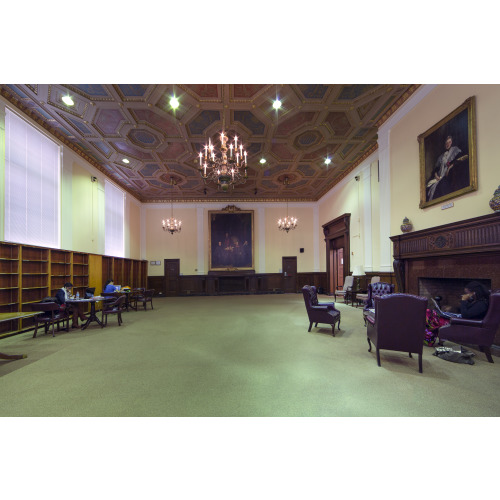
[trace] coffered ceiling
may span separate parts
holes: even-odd
[[[378,128],[416,89],[418,85],[396,84],[248,84],[135,84],[44,85],[32,84],[0,84],[1,95],[142,202],[187,201],[261,201],[284,200],[316,201],[376,149]],[[225,193],[212,184],[203,182],[198,169],[198,155],[209,138],[218,146],[220,130],[224,129],[231,136],[238,134],[248,152],[248,180]],[[176,96],[180,105],[175,111],[170,105],[170,96]],[[61,99],[69,94],[75,104],[69,107]],[[272,105],[277,96],[283,104],[278,112]],[[283,180],[286,176],[290,182],[285,188]],[[325,158],[331,158],[331,164],[325,165]]]

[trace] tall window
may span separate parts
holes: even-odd
[[[106,180],[105,184],[105,254],[119,257],[124,257],[124,192],[117,188],[113,184]]]
[[[6,108],[5,153],[5,240],[49,247],[60,247],[60,148],[57,144],[10,110]]]

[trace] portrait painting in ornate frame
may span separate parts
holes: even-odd
[[[471,96],[461,105],[425,132],[418,136],[420,163],[420,208],[431,206],[462,195],[469,192],[477,190],[476,135],[475,108],[475,97]]]
[[[209,271],[254,270],[254,234],[253,223],[254,210],[241,210],[233,205],[219,211],[209,211]]]

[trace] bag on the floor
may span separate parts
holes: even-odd
[[[475,355],[474,353],[468,350],[461,346],[456,348],[446,347],[435,347],[435,352],[432,354],[442,359],[453,362],[474,365],[474,360],[472,359]]]

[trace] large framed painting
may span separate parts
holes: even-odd
[[[475,96],[469,98],[460,106],[418,137],[420,161],[420,208],[431,206],[462,195],[469,192],[477,190],[476,137],[475,108]]]
[[[209,211],[209,271],[254,270],[254,214],[253,210],[241,210],[233,205],[231,205],[220,211]]]

